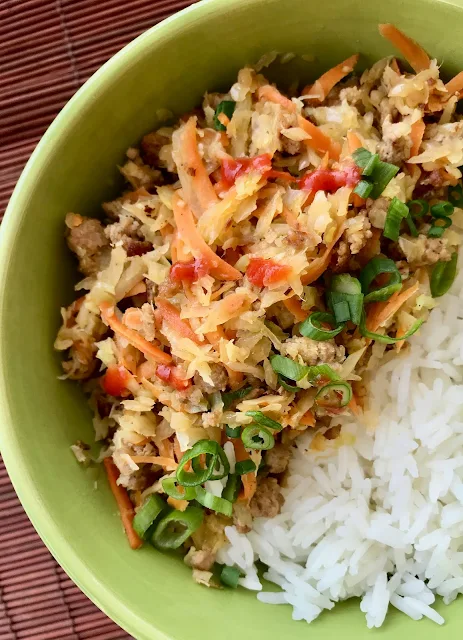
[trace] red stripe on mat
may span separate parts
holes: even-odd
[[[192,4],[194,0],[73,0],[2,0],[0,7],[0,220],[16,182],[27,160],[46,129],[75,91],[108,59],[142,32],[175,12]],[[24,512],[15,494],[0,456],[0,640],[131,640],[129,636],[97,609],[72,582],[43,545]]]

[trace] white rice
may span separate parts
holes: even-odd
[[[220,552],[219,561],[240,567],[245,576],[239,583],[244,587],[258,591],[258,600],[270,604],[291,604],[293,619],[310,622],[339,601],[358,595],[369,628],[382,626],[390,604],[417,621],[424,616],[441,625],[445,621],[432,607],[438,594],[447,605],[463,592],[463,359],[463,274],[461,270],[450,292],[442,298],[419,334],[412,339],[410,353],[385,364],[378,370],[371,388],[372,400],[378,419],[368,414],[359,422],[347,417],[338,419],[343,434],[352,434],[356,442],[319,454],[308,450],[312,434],[300,437],[292,460],[282,513],[272,520],[256,519],[253,531],[246,535],[239,534],[233,526],[225,530],[231,545]],[[264,578],[282,587],[278,593],[263,591],[255,566],[256,559],[269,566]]]

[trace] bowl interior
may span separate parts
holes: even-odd
[[[463,1],[390,0],[386,3],[361,3],[356,0],[329,0],[322,11],[319,3],[305,0],[206,0],[143,35],[99,71],[67,106],[45,136],[24,173],[12,199],[1,232],[1,280],[3,284],[0,301],[1,416],[0,437],[2,452],[19,496],[38,531],[67,572],[98,605],[137,638],[189,640],[218,637],[224,640],[243,638],[274,640],[289,636],[296,640],[311,634],[322,640],[341,634],[349,639],[370,637],[356,600],[340,605],[310,626],[292,622],[290,608],[261,605],[250,592],[199,588],[192,582],[189,569],[176,559],[147,548],[132,553],[126,543],[114,503],[102,473],[95,469],[81,470],[68,448],[77,438],[92,441],[91,415],[76,383],[59,381],[59,357],[52,351],[53,340],[60,321],[59,307],[70,302],[77,277],[74,263],[63,242],[64,214],[69,211],[98,216],[100,202],[116,195],[120,184],[116,165],[122,161],[125,149],[160,122],[161,109],[168,109],[179,115],[200,102],[203,91],[229,87],[238,69],[271,50],[316,56],[312,62],[296,61],[274,71],[282,81],[313,79],[319,72],[359,50],[364,67],[393,51],[377,32],[378,22],[393,22],[420,41],[450,74],[463,69]],[[424,640],[433,638],[437,628],[430,622],[415,623],[394,611],[380,632],[402,640],[418,628]],[[454,638],[463,625],[463,610],[457,603],[448,609],[439,604],[448,622],[439,632],[441,639]]]

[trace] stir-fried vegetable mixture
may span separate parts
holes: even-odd
[[[359,76],[353,74],[359,56],[345,60],[294,96],[285,95],[252,68],[244,68],[227,94],[206,94],[202,107],[142,138],[140,149],[129,149],[122,172],[130,188],[119,198],[103,205],[105,221],[69,213],[66,218],[67,240],[85,277],[75,288],[85,293],[65,310],[55,347],[65,352],[65,377],[84,381],[94,413],[94,424],[109,478],[131,546],[135,549],[147,540],[160,549],[182,548],[198,582],[212,584],[216,552],[225,542],[224,527],[233,520],[240,531],[249,531],[253,517],[273,517],[284,502],[280,491],[294,439],[306,429],[318,430],[311,447],[322,451],[327,440],[344,441],[339,427],[330,427],[331,417],[348,412],[360,414],[367,403],[368,380],[380,361],[401,351],[454,280],[463,219],[463,121],[454,113],[463,88],[463,72],[444,85],[436,61],[392,25],[381,25],[380,32],[397,47],[411,67],[395,58],[383,59]],[[225,566],[218,578],[233,588],[239,581],[238,570]],[[90,458],[84,444],[72,447],[81,462]]]

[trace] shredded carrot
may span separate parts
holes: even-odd
[[[356,397],[355,394],[352,394],[352,397],[348,405],[348,407],[351,411],[353,414],[357,416],[361,414],[361,409]]]
[[[312,85],[308,85],[303,89],[302,94],[307,96],[309,100],[323,102],[335,85],[352,72],[358,61],[359,55],[355,54],[332,68],[326,72]]]
[[[413,157],[419,154],[419,151],[425,130],[425,124],[422,118],[413,123],[411,127],[411,132],[410,136],[411,138],[412,144],[410,152],[410,157]]]
[[[242,274],[236,269],[216,255],[212,249],[208,246],[200,234],[195,225],[194,218],[191,210],[184,201],[182,201],[178,194],[175,194],[172,201],[175,220],[179,234],[182,239],[190,248],[193,252],[197,252],[205,261],[209,265],[211,274],[218,279],[223,280],[237,280],[242,278]]]
[[[303,140],[304,144],[323,154],[328,153],[330,158],[334,160],[338,160],[340,156],[341,150],[340,144],[326,135],[314,124],[300,115],[298,115],[298,126],[304,130],[311,138]]]
[[[170,328],[182,337],[190,339],[197,344],[201,344],[201,340],[195,333],[188,322],[180,318],[180,311],[171,303],[167,300],[162,298],[156,298],[155,301],[156,307],[160,310],[163,319]]]
[[[104,321],[114,332],[124,338],[147,357],[151,357],[158,362],[164,364],[168,364],[172,361],[172,357],[148,341],[135,331],[125,326],[117,317],[113,306],[108,303],[103,303],[100,307],[101,314]]]
[[[264,101],[269,101],[278,104],[288,110],[292,112],[296,112],[296,104],[282,94],[280,92],[277,88],[271,85],[264,85],[258,89],[257,95],[259,100]]]
[[[316,422],[315,416],[312,411],[308,410],[302,417],[300,420],[300,424],[305,426],[314,427]]]
[[[401,75],[401,72],[396,58],[392,58],[392,59],[389,66],[390,66],[393,71],[399,75]]]
[[[173,239],[171,243],[172,262],[187,262],[193,257],[186,247],[185,244],[179,236],[178,232],[175,232]]]
[[[253,496],[257,488],[256,472],[252,472],[245,474],[241,477],[243,485],[243,489],[238,498],[238,499],[249,503]],[[242,441],[239,437],[232,440],[235,452],[236,461],[242,461],[250,459],[252,458],[246,450]]]
[[[174,459],[174,446],[170,439],[169,438],[165,438],[157,445],[160,454],[162,457],[167,458]]]
[[[326,245],[324,252],[319,257],[315,258],[309,266],[307,271],[301,278],[302,285],[309,285],[316,281],[324,272],[328,268],[332,252],[336,244],[344,231],[345,226],[343,222],[339,227],[333,239],[327,247]]]
[[[416,73],[418,73],[429,68],[431,62],[429,57],[422,47],[415,41],[407,36],[395,26],[391,24],[380,24],[379,27],[380,34],[391,42],[401,53]]]
[[[161,235],[164,239],[173,234],[175,229],[173,227],[169,222],[162,227],[159,231]]]
[[[445,86],[450,96],[459,93],[463,91],[463,71],[461,71],[448,82]]]
[[[205,210],[211,206],[218,203],[219,199],[213,187],[200,155],[197,142],[196,117],[192,116],[184,126],[182,138],[183,144],[183,150],[188,169],[187,170],[191,177],[194,188],[195,197],[197,198],[202,209]]]
[[[395,338],[400,338],[406,334],[407,330],[405,326],[402,326],[399,322],[397,329]],[[395,346],[396,352],[400,352],[404,345],[406,340],[402,340],[396,343],[395,342]]]
[[[324,169],[328,169],[329,167],[329,154],[330,153],[326,152],[322,159],[320,166],[320,168]]]
[[[390,318],[397,312],[404,303],[418,291],[420,284],[417,282],[409,288],[394,293],[387,301],[372,303],[368,311],[366,323],[366,327],[370,332],[375,332]]]
[[[133,528],[134,510],[133,505],[125,488],[117,484],[118,479],[120,474],[118,469],[111,458],[105,458],[103,462],[107,475],[111,490],[116,500],[124,528],[130,545],[132,549],[137,549],[143,545],[142,541]]]
[[[294,317],[297,322],[302,322],[309,316],[308,312],[303,309],[301,300],[295,296],[283,300],[283,304],[287,309]]]
[[[355,151],[362,147],[363,145],[359,137],[354,131],[350,130],[347,133],[347,140],[349,153],[351,154]]]
[[[143,325],[142,313],[140,309],[135,307],[132,307],[127,309],[124,313],[122,320],[123,324],[129,328],[135,330],[139,330]]]
[[[130,456],[132,461],[136,464],[153,464],[158,465],[164,468],[169,471],[172,471],[176,469],[178,465],[174,459],[161,456],[149,456],[138,455],[134,456]]]

